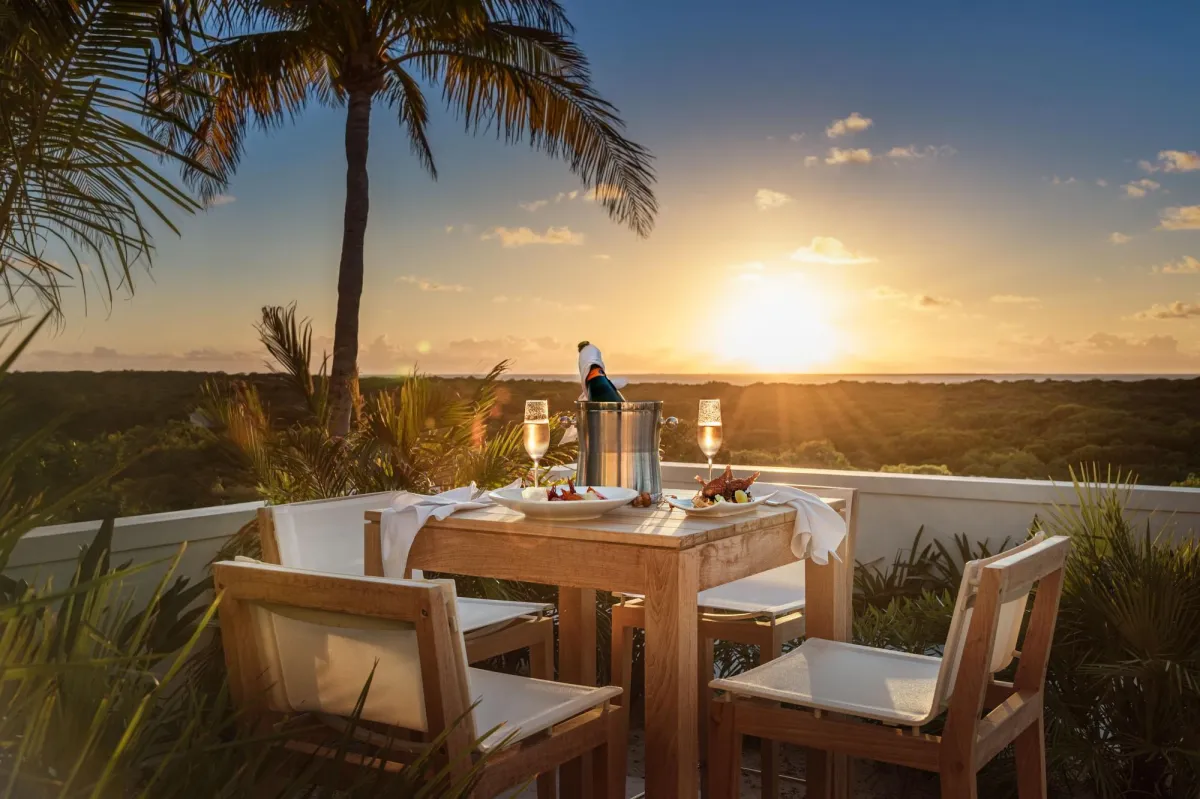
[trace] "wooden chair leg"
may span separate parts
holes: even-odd
[[[709,685],[713,678],[714,666],[714,640],[705,634],[703,620],[700,626],[699,637],[698,702],[698,708],[697,715],[700,720],[699,735],[699,751],[702,768],[707,759],[708,722],[713,692]],[[702,797],[707,797],[707,785],[702,783],[701,790]]]
[[[554,681],[555,677],[554,658],[554,624],[543,624],[544,631],[541,641],[530,646],[530,675],[534,678]]]
[[[742,751],[742,737],[736,729],[733,701],[725,696],[710,703],[707,776],[708,795],[712,799],[738,799],[740,792]]]
[[[1048,794],[1046,772],[1044,722],[1043,716],[1039,716],[1037,720],[1015,738],[1015,760],[1019,799],[1047,799]]]
[[[610,706],[607,715],[608,726],[605,743],[593,751],[593,771],[595,782],[594,796],[598,799],[625,799],[628,736],[627,729],[628,708]]]
[[[977,784],[977,774],[972,770],[949,770],[940,772],[940,791],[941,799],[978,799]]]
[[[610,658],[611,684],[622,688],[622,694],[613,701],[627,707],[630,705],[630,697],[632,685],[632,670],[634,626],[630,622],[630,613],[621,605],[614,605],[612,609],[612,626]]]
[[[777,741],[762,739],[760,743],[762,782],[762,796],[766,799],[777,799],[780,791],[779,773],[781,768],[780,747]],[[775,626],[771,626],[769,643],[765,641],[760,648],[760,664],[770,661],[782,656],[783,641],[781,637],[781,631]]]

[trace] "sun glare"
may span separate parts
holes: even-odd
[[[756,371],[772,373],[798,373],[831,365],[840,349],[841,341],[838,332],[828,319],[832,301],[828,294],[801,275],[744,274],[736,280],[736,289],[726,299],[729,303],[724,313],[718,312],[721,323],[716,328],[720,332],[714,344],[716,355],[722,359]]]

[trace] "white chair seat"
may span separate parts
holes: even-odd
[[[776,616],[783,616],[803,608],[805,604],[805,561],[797,561],[789,564],[702,591],[698,596],[698,604],[700,608],[736,613]]]
[[[476,703],[474,716],[477,734],[483,736],[493,730],[480,744],[481,751],[490,751],[505,743],[511,744],[543,731],[602,704],[621,693],[621,688],[613,686],[589,687],[529,678],[471,668],[468,672],[472,698]]]
[[[510,622],[524,616],[539,616],[552,606],[546,604],[498,600],[466,598],[458,597],[456,603],[460,629],[465,635],[489,627]]]
[[[933,707],[942,659],[821,639],[810,639],[790,653],[734,677],[711,681],[711,687],[735,694],[863,717],[904,726],[919,726],[933,719],[942,709]]]

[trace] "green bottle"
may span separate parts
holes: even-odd
[[[579,364],[580,368],[580,375],[585,387],[588,400],[594,402],[625,402],[624,398],[614,384],[606,375],[603,360],[598,349],[587,341],[583,341],[578,344],[580,356]]]

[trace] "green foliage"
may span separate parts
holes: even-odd
[[[885,473],[889,473],[923,475],[942,475],[949,476],[953,474],[945,464],[914,464],[902,463],[900,464],[891,464],[882,466],[879,471]]]
[[[1104,482],[1096,469],[1084,472],[1085,482],[1075,482],[1081,506],[1059,508],[1046,522],[1047,532],[1070,535],[1072,543],[1048,681],[1049,748],[1052,767],[1087,785],[1100,797],[1136,796],[1176,797],[1200,795],[1200,641],[1200,550],[1194,538],[1174,542],[1174,525],[1151,520],[1136,522],[1125,512],[1129,476],[1110,472]]]
[[[152,246],[147,217],[152,217],[174,231],[168,210],[194,211],[200,206],[159,171],[159,161],[205,169],[138,129],[143,122],[186,136],[181,120],[146,101],[145,88],[174,70],[176,51],[185,45],[190,6],[150,0],[38,0],[5,4],[0,17],[0,282],[7,296],[0,306],[21,307],[21,296],[31,292],[44,307],[59,310],[62,285],[74,282],[84,291],[91,280],[107,302],[116,286],[132,290],[134,266],[149,264]]]

